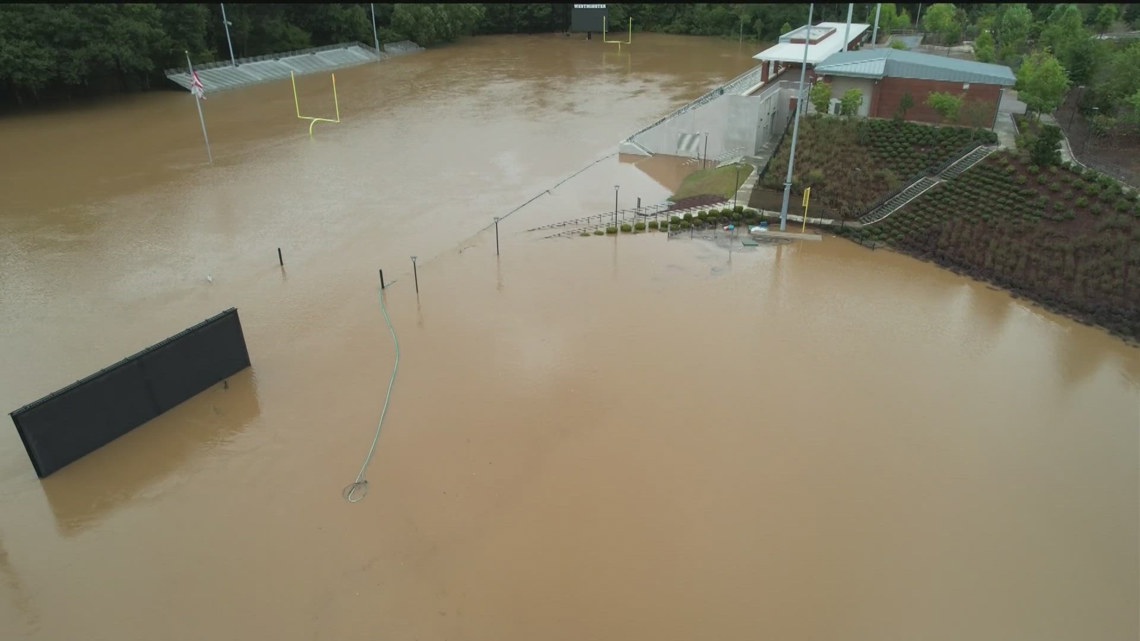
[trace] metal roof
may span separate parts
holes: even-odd
[[[371,47],[357,43],[351,43],[237,60],[235,65],[228,61],[210,63],[194,67],[207,94],[290,77],[290,72],[300,75],[325,71],[329,72],[423,49],[408,41],[382,46],[383,51],[378,53]],[[168,79],[189,91],[191,81],[188,69],[170,69],[165,72]]]
[[[761,61],[774,61],[788,63],[802,63],[804,59],[804,47],[808,46],[807,59],[809,65],[816,65],[843,49],[843,35],[847,28],[847,23],[839,22],[822,22],[812,27],[813,35],[815,31],[821,29],[825,30],[834,29],[834,33],[817,44],[808,45],[793,43],[785,41],[794,36],[802,37],[805,26],[781,36],[781,42],[752,57]],[[854,40],[870,28],[870,24],[852,23],[850,27],[849,41]]]
[[[817,74],[880,79],[884,77],[1011,86],[1015,85],[1016,79],[1009,66],[962,60],[942,56],[885,48],[835,53],[814,67]]]

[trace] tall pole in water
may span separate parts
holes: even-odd
[[[378,35],[374,5],[374,3],[370,3],[373,30],[374,32],[374,42],[375,48],[379,58],[380,52],[380,45]]]
[[[798,139],[798,130],[805,97],[804,90],[809,49],[811,37],[811,29],[814,7],[812,2],[809,6],[809,16],[805,38],[804,51],[796,107],[789,161],[781,209],[780,224],[780,231],[786,231],[786,226],[790,195],[792,185],[795,155]]]
[[[853,11],[854,3],[849,3],[843,45],[842,51],[848,51],[850,41],[849,36],[853,15]]]
[[[231,56],[231,62],[232,66],[236,67],[236,61],[229,29],[230,23],[227,18],[225,12],[224,3],[220,3],[222,16],[229,49]]]
[[[876,7],[872,41],[872,45],[877,45],[877,34],[879,26],[879,22],[881,10],[881,3],[877,3]]]

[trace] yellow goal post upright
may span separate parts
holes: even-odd
[[[614,40],[612,41],[608,39],[608,32],[607,17],[603,15],[603,42],[609,44],[617,44],[619,53],[621,50],[621,44],[630,45],[632,41],[632,17],[629,18],[628,25],[628,30],[627,41],[623,42],[619,40]]]
[[[331,78],[335,112],[335,120],[326,118],[303,116],[299,107],[299,98],[296,86],[295,75],[292,70],[290,73],[295,103],[296,114],[297,118],[310,121],[309,132],[311,138],[313,135],[313,127],[318,122],[325,122],[338,125],[341,121],[339,111],[339,104],[335,79],[335,74],[330,74]]]

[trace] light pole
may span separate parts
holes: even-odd
[[[737,204],[737,197],[740,186],[739,178],[740,166],[739,162],[736,166],[736,176],[734,184],[734,201],[733,199],[734,207],[734,211]]]
[[[806,77],[806,70],[808,57],[809,45],[811,38],[811,25],[814,8],[814,2],[809,7],[809,17],[802,64],[796,108],[787,174],[786,178],[780,217],[780,231],[786,231],[786,226],[791,188],[792,184],[795,155],[798,139],[798,130],[805,97],[804,88]]]
[[[499,248],[499,223],[500,217],[495,217],[494,220],[495,229],[496,251],[496,256],[499,256],[500,253]]]
[[[222,17],[230,53],[231,55],[231,62],[232,66],[236,67],[236,62],[229,29],[230,23],[227,18],[225,12],[224,3],[220,3]]]
[[[413,263],[414,280],[415,284],[415,290],[418,296],[419,291],[418,284],[418,273],[416,261],[417,261],[417,256],[410,256]]]
[[[378,37],[378,33],[376,23],[376,18],[375,14],[374,3],[370,3],[371,12],[372,18],[372,23],[374,34],[374,42],[375,48],[379,58],[380,52],[380,45]]]
[[[703,169],[707,168],[707,154],[708,138],[709,134],[707,131],[703,133],[705,137],[704,146],[704,150],[702,164],[701,168]]]
[[[618,202],[620,186],[618,185],[614,185],[615,193],[614,218],[615,235],[618,230]]]

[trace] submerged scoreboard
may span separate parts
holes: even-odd
[[[606,4],[574,4],[572,9],[571,22],[571,32],[602,32],[604,27],[604,21],[608,17]]]

